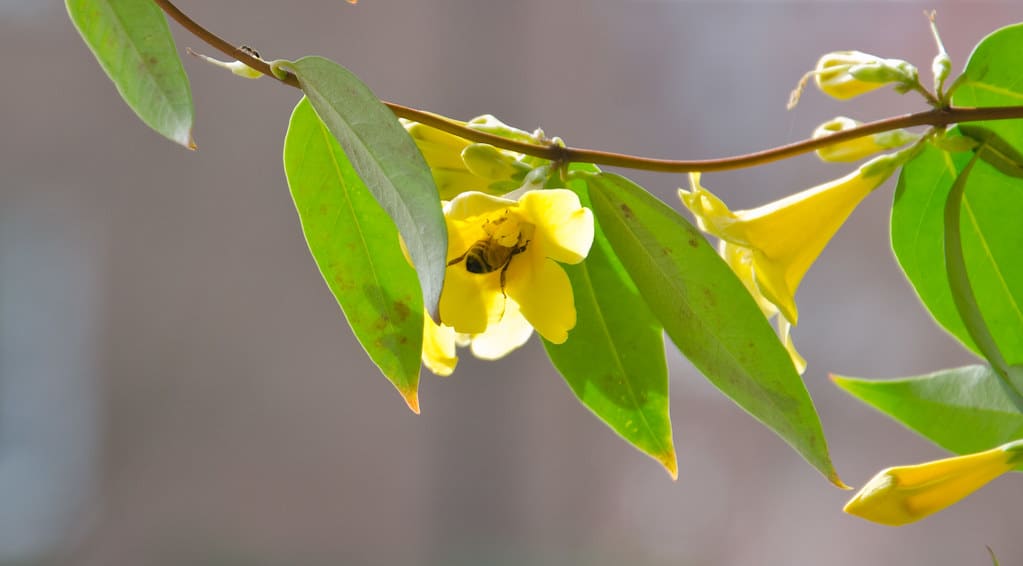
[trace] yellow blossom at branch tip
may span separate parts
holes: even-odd
[[[899,526],[914,522],[950,506],[971,494],[1002,474],[1011,470],[1020,463],[1023,447],[1023,441],[1015,441],[990,450],[921,464],[888,468],[880,472],[865,485],[844,507],[845,512],[873,522],[891,526]]]

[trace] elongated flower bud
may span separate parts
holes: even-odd
[[[887,84],[895,83],[903,87],[914,84],[918,79],[917,69],[908,62],[895,59],[885,59],[857,51],[837,51],[825,55],[819,60],[814,73],[816,83],[822,92],[837,99],[845,100],[876,89]]]
[[[512,179],[518,181],[522,180],[531,168],[517,159],[513,154],[498,149],[488,144],[474,143],[463,149],[461,156],[466,168],[473,174],[485,179],[500,180]]]
[[[815,151],[820,159],[827,162],[849,162],[856,161],[886,150],[896,148],[917,140],[920,136],[902,129],[860,137],[821,148]],[[813,133],[814,140],[820,138],[857,127],[862,124],[858,121],[845,117],[837,117],[820,125]]]
[[[874,522],[891,526],[898,526],[914,522],[954,504],[1020,463],[1023,447],[1023,441],[1016,441],[990,450],[921,464],[888,468],[880,472],[865,485],[844,507],[845,512]]]

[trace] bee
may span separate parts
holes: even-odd
[[[500,270],[500,285],[502,293],[505,297],[506,273],[513,258],[526,250],[530,240],[526,239],[520,231],[515,245],[511,246],[502,245],[489,229],[487,230],[488,236],[473,243],[465,253],[449,261],[446,265],[451,266],[464,262],[466,271],[475,274],[487,274]],[[491,223],[499,224],[506,219],[502,218]]]

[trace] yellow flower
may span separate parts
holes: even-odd
[[[561,344],[577,321],[572,290],[568,277],[559,263],[573,264],[581,262],[588,252],[595,234],[591,210],[581,206],[578,196],[566,189],[527,191],[517,202],[477,192],[464,192],[446,205],[445,215],[449,237],[448,262],[445,284],[440,301],[440,319],[460,334],[483,335],[507,317],[512,321],[515,308],[544,339]]]
[[[737,272],[749,288],[754,288],[768,302],[776,307],[791,324],[796,324],[799,318],[793,295],[805,273],[859,202],[890,176],[897,167],[899,161],[883,156],[868,163],[846,176],[751,210],[730,211],[722,201],[699,184],[700,176],[697,172],[690,175],[692,191],[679,190],[681,200],[694,214],[701,229],[735,246],[748,249],[749,275]]]
[[[423,364],[433,373],[443,376],[452,374],[458,362],[457,346],[470,347],[474,357],[489,360],[499,359],[526,342],[535,328],[545,339],[557,343],[563,342],[576,320],[573,293],[567,276],[557,262],[571,264],[581,262],[588,253],[594,234],[592,212],[581,205],[577,196],[566,188],[525,192],[518,201],[494,197],[478,192],[465,192],[444,206],[449,237],[448,268],[440,305],[441,324],[437,324],[427,313],[424,317]]]
[[[898,526],[914,522],[954,504],[982,487],[1002,474],[1011,470],[1023,459],[1023,441],[1016,441],[987,451],[914,465],[894,467],[881,471],[850,500],[844,508],[845,512],[874,522],[891,526]]]

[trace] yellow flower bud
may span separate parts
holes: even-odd
[[[476,191],[494,195],[501,195],[518,188],[527,174],[532,168],[523,161],[524,155],[496,148],[488,144],[473,143],[461,137],[415,122],[403,121],[406,130],[413,139],[430,168],[442,200],[451,200],[463,192]],[[484,116],[462,124],[474,129],[492,128],[513,133],[517,131],[502,124],[491,116]]]
[[[517,159],[514,154],[500,150],[490,144],[474,143],[463,149],[461,156],[466,168],[473,174],[484,179],[499,180],[509,180],[522,181],[531,168]]]
[[[467,123],[467,126],[475,130],[500,136],[509,139],[531,143],[536,143],[539,137],[503,123],[498,119],[492,115],[487,114],[474,118]]]
[[[987,451],[914,465],[894,467],[883,470],[868,482],[844,507],[845,512],[874,522],[891,526],[899,526],[914,522],[950,506],[971,494],[1002,474],[1011,470],[1020,463],[1023,449],[1023,441],[1016,441]]]
[[[820,159],[827,162],[850,162],[859,160],[880,152],[898,147],[917,140],[920,136],[902,129],[890,131],[861,137],[820,148],[816,152]],[[816,139],[857,127],[862,123],[846,117],[837,117],[820,125],[813,133],[813,138]]]
[[[814,73],[816,83],[822,92],[837,99],[845,100],[876,89],[887,84],[896,83],[903,86],[912,85],[919,79],[916,68],[908,62],[895,59],[884,59],[857,51],[837,51],[825,55],[819,60]]]

